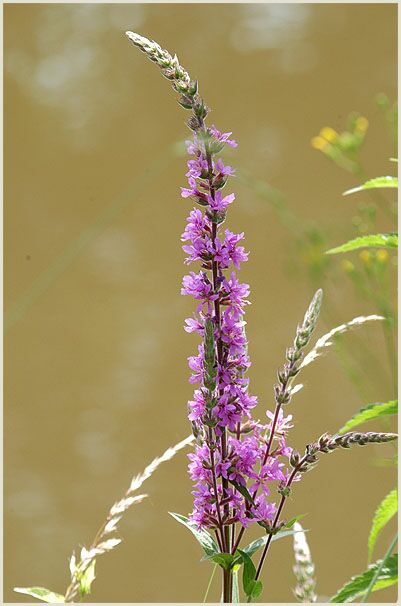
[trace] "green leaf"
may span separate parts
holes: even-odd
[[[252,497],[246,487],[234,481],[230,480],[230,483],[243,495],[245,499],[253,505],[255,505],[254,501]]]
[[[233,570],[232,576],[233,578],[232,598],[232,602],[235,603],[240,603],[239,583],[238,580],[238,570]]]
[[[367,421],[383,416],[397,414],[398,410],[398,400],[392,400],[384,403],[373,403],[366,406],[361,409],[340,429],[338,433],[345,433],[356,426]]]
[[[243,552],[250,556],[254,554],[257,550],[265,545],[268,539],[269,534],[255,540],[242,549]],[[292,536],[296,533],[301,531],[289,530],[283,530],[272,536],[272,541],[278,540],[287,536]],[[304,532],[308,532],[305,529]]]
[[[217,554],[203,558],[201,559],[209,560],[214,562],[226,570],[230,570],[233,564],[234,558],[234,556],[230,554],[226,553],[217,553]]]
[[[247,553],[242,550],[238,550],[243,560],[244,565],[243,572],[243,588],[246,595],[250,598],[255,598],[259,597],[262,592],[263,588],[261,581],[255,579],[256,573],[256,569],[251,559]]]
[[[169,512],[172,517],[180,523],[187,527],[199,542],[207,556],[212,556],[220,552],[217,544],[214,540],[209,533],[204,530],[199,530],[194,523],[190,522],[188,518],[180,514]]]
[[[51,591],[45,588],[40,587],[22,588],[18,587],[14,587],[14,591],[20,593],[29,595],[38,599],[44,602],[51,603],[65,603],[65,598],[61,595]]]
[[[328,251],[324,254],[336,254],[355,250],[366,247],[393,248],[398,248],[398,233],[389,233],[387,234],[374,234],[358,237]]]
[[[254,582],[254,585],[251,597],[255,599],[259,597],[261,594],[263,590],[263,585],[261,581],[259,580],[258,580]]]
[[[292,528],[295,523],[304,517],[305,517],[306,514],[299,514],[288,521],[284,526],[284,528]]]
[[[344,585],[330,601],[332,603],[336,603],[351,602],[360,596],[368,589],[369,585],[382,561],[380,560],[369,566],[368,569],[360,575],[352,577],[350,581]],[[385,587],[391,586],[397,582],[398,576],[398,554],[393,554],[384,561],[382,568],[372,591],[376,591]]]
[[[344,192],[343,195],[348,195],[357,192],[365,190],[381,188],[398,188],[398,178],[390,176],[385,176],[383,177],[379,177],[371,179],[366,182],[360,186],[351,189]]]
[[[370,533],[368,541],[369,556],[369,560],[371,559],[376,541],[381,530],[396,513],[398,509],[398,494],[397,489],[394,489],[384,498],[376,510],[372,523],[372,527]]]

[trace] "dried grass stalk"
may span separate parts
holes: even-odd
[[[384,320],[385,318],[375,314],[367,316],[359,316],[344,324],[337,326],[321,337],[319,338],[314,347],[305,357],[300,366],[300,369],[308,365],[324,352],[321,351],[327,347],[331,346],[333,343],[332,339],[335,335],[343,333],[355,327],[361,326],[363,324],[370,321]]]
[[[82,597],[90,592],[90,587],[95,577],[95,563],[96,557],[112,550],[121,542],[120,538],[109,536],[116,531],[118,524],[125,512],[134,504],[138,504],[148,495],[144,494],[133,495],[156,470],[161,464],[173,458],[175,454],[188,445],[194,440],[194,436],[190,435],[172,447],[168,448],[161,456],[154,459],[144,470],[141,474],[133,477],[129,488],[123,497],[112,506],[105,520],[96,535],[88,551],[84,546],[81,550],[78,562],[74,552],[70,559],[71,582],[65,594],[65,603],[72,603],[78,594]]]
[[[297,582],[294,593],[298,601],[305,603],[313,603],[317,601],[317,597],[315,591],[316,582],[314,576],[315,568],[313,564],[309,547],[301,524],[295,522],[294,527],[295,535],[294,533],[293,542],[295,562],[293,569]]]

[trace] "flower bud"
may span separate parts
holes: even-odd
[[[290,457],[290,465],[295,468],[296,467],[297,467],[299,463],[301,458],[300,453],[294,450],[293,450]]]

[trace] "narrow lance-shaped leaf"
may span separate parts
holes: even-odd
[[[15,587],[13,591],[23,594],[29,595],[38,599],[44,602],[51,603],[65,603],[65,598],[61,595],[45,588],[39,587],[35,587],[25,588]]]
[[[344,585],[330,601],[332,603],[352,602],[366,592],[379,566],[383,563],[379,559],[375,564],[370,565],[368,569],[360,575],[352,577],[350,581]],[[382,568],[372,591],[376,591],[383,588],[388,587],[396,583],[398,579],[398,557],[396,553],[387,558],[383,564]]]
[[[294,530],[297,532],[303,532],[303,530],[301,526],[299,529],[299,523],[297,527],[296,528],[294,525],[307,514],[299,514],[288,521],[284,526],[284,528],[291,528],[294,526]]]
[[[384,416],[398,414],[398,400],[392,400],[384,403],[372,403],[360,409],[339,431],[339,433],[344,433],[364,422]]]
[[[254,505],[255,504],[253,499],[248,490],[246,487],[232,480],[230,482],[242,495],[249,502]]]
[[[207,556],[213,556],[220,552],[219,551],[217,544],[207,531],[197,529],[196,525],[190,522],[188,518],[180,514],[169,512],[172,517],[180,523],[187,527],[199,542]]]
[[[398,248],[398,234],[394,233],[388,233],[386,234],[374,234],[358,237],[330,250],[326,251],[326,254],[335,254],[353,251],[358,249],[367,247],[380,248]]]
[[[244,566],[243,569],[243,588],[246,595],[250,598],[255,598],[259,597],[262,592],[263,586],[260,580],[255,580],[256,573],[256,569],[251,559],[248,554],[241,550],[238,550],[242,557]]]
[[[241,550],[250,556],[251,556],[259,549],[265,545],[268,539],[269,535],[266,535],[262,537],[253,541],[248,545]],[[271,541],[275,541],[288,536],[292,536],[299,532],[298,530],[284,530],[280,531],[272,536]]]
[[[382,501],[376,511],[372,522],[372,526],[368,540],[369,560],[371,559],[376,541],[381,531],[391,518],[397,513],[398,507],[398,493],[397,489],[393,489]]]
[[[397,177],[389,176],[384,176],[371,179],[367,181],[363,184],[357,187],[348,190],[343,193],[344,196],[361,191],[366,190],[381,188],[398,188],[398,181]]]

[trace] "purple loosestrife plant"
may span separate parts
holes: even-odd
[[[186,144],[190,158],[187,162],[187,186],[181,188],[181,197],[191,199],[196,206],[190,211],[182,238],[186,264],[197,267],[183,278],[181,293],[195,298],[196,310],[185,322],[185,331],[199,334],[198,354],[189,358],[190,382],[195,385],[194,397],[188,404],[188,414],[196,441],[195,451],[189,455],[189,472],[194,484],[194,508],[188,519],[173,513],[175,518],[190,529],[202,545],[207,558],[221,565],[223,580],[223,602],[233,602],[233,571],[238,564],[243,566],[243,588],[249,602],[261,595],[262,585],[259,577],[272,540],[293,531],[283,529],[291,525],[280,519],[284,504],[291,491],[291,485],[316,463],[318,454],[354,444],[389,441],[395,438],[394,434],[359,434],[353,432],[339,437],[324,435],[315,443],[309,444],[303,457],[287,445],[287,433],[291,426],[292,415],[285,415],[283,407],[289,404],[293,394],[292,381],[300,371],[301,359],[317,322],[322,299],[322,291],[317,291],[296,334],[293,346],[286,351],[286,362],[279,372],[275,393],[275,412],[266,411],[267,420],[264,424],[253,418],[252,413],[258,399],[249,393],[249,380],[246,375],[251,362],[248,355],[244,316],[249,300],[249,286],[239,281],[236,272],[249,257],[242,244],[244,233],[236,234],[225,227],[228,210],[235,199],[235,193],[227,193],[229,177],[235,176],[235,169],[225,164],[220,155],[227,146],[234,148],[238,145],[231,135],[205,123],[209,110],[198,93],[198,85],[181,66],[178,61],[156,43],[132,32],[126,32],[129,39],[155,63],[180,95],[179,105],[192,112],[187,122],[193,136]],[[252,524],[261,526],[266,534],[263,538],[240,550],[240,545],[245,531]],[[251,557],[259,547],[264,547],[257,569],[253,563]]]

